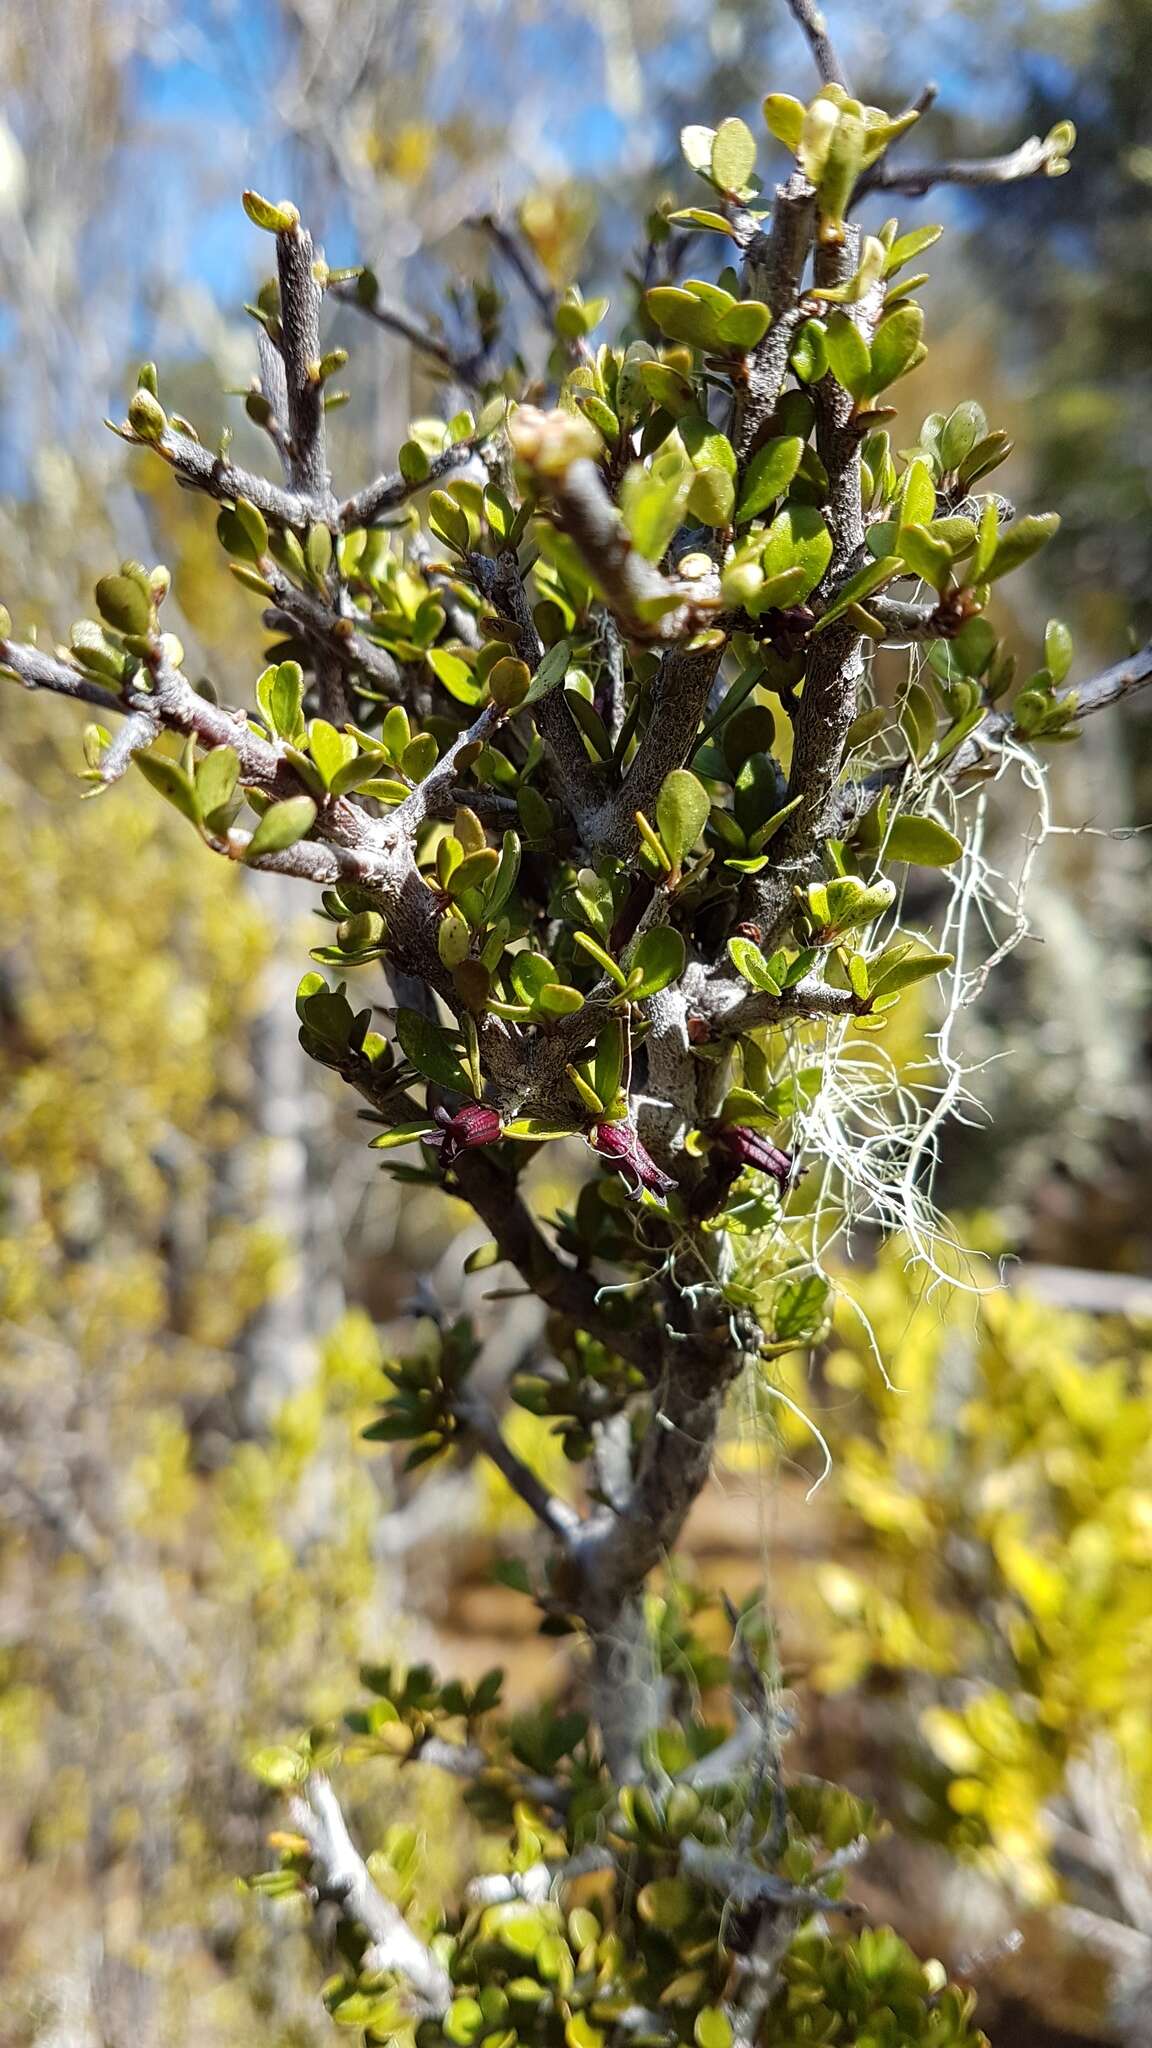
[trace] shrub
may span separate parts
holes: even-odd
[[[512,1449],[471,1379],[475,1342],[460,1323],[396,1366],[375,1438],[408,1444],[408,1469],[479,1448],[523,1497],[549,1541],[526,1588],[547,1630],[584,1639],[583,1706],[502,1723],[496,1674],[471,1690],[423,1669],[366,1673],[373,1703],[350,1717],[358,1749],[446,1766],[470,1779],[491,1865],[428,1926],[405,1918],[417,1845],[396,1837],[368,1864],[353,1845],[327,1773],[340,1745],[328,1729],[261,1755],[264,1776],[293,1795],[294,1825],[261,1889],[338,1902],[345,1965],[326,1993],[334,2017],[378,2040],[414,2030],[420,2044],[791,2041],[972,2043],[971,2002],[885,1929],[859,1929],[840,1889],[872,1817],[838,1787],[784,1781],[765,1634],[734,1613],[731,1699],[717,1715],[699,1703],[710,1668],[694,1617],[645,1593],[705,1481],[725,1398],[741,1375],[822,1335],[829,1310],[822,1226],[903,1220],[928,1258],[936,1229],[919,1172],[958,1087],[946,1048],[942,1102],[886,1116],[883,1055],[853,1051],[916,982],[950,975],[950,1008],[971,997],[968,963],[912,927],[901,890],[909,869],[954,872],[957,933],[983,873],[964,795],[989,773],[1054,741],[1152,676],[1150,651],[1071,689],[1069,634],[1053,621],[1040,667],[1019,684],[991,616],[997,584],[1043,547],[1056,522],[978,490],[1009,450],[973,399],[926,419],[913,446],[892,445],[890,391],[924,356],[916,263],[936,228],[862,230],[846,216],[869,191],[922,193],[940,179],[1061,173],[1074,137],[1064,123],[996,167],[902,171],[889,157],[915,120],[853,99],[820,20],[798,0],[823,81],[811,103],[769,95],[764,143],[736,118],[683,136],[704,202],[654,219],[643,290],[599,344],[609,305],[533,283],[552,335],[545,406],[487,285],[474,292],[474,333],[416,336],[469,405],[412,427],[394,470],[341,497],[329,476],[324,423],[346,355],[320,338],[326,297],[414,331],[369,275],[331,272],[290,204],[247,194],[248,216],[275,241],[276,275],[255,300],[261,369],[246,406],[283,461],[284,482],[242,468],[167,409],[155,367],[145,364],[120,433],[220,502],[219,537],[234,576],[262,603],[272,641],[251,709],[231,709],[185,675],[181,645],[161,628],[167,572],[129,561],[96,584],[95,612],[54,655],[2,632],[0,660],[18,679],[90,705],[86,774],[98,790],[135,765],[217,855],[312,883],[331,931],[296,999],[305,1049],[356,1090],[393,1173],[461,1196],[492,1232],[483,1259],[509,1264],[551,1312],[548,1357],[512,1393],[550,1421],[583,1480],[584,1509],[556,1496]],[[570,1213],[542,1220],[524,1185],[535,1152],[563,1138],[583,1143],[591,1173]],[[682,277],[683,228],[717,239],[719,275]],[[871,683],[874,650],[915,650],[894,699]],[[767,203],[755,165],[768,148],[790,163]],[[381,1017],[364,969],[385,966],[394,1002]],[[828,1169],[802,1185],[803,1153]]]

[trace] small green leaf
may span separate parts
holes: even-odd
[[[627,977],[619,965],[593,935],[579,930],[574,933],[574,943],[578,946],[599,964],[605,973],[622,989],[626,986]]]
[[[134,757],[137,767],[155,789],[191,822],[198,825],[200,821],[200,811],[193,783],[183,767],[166,755],[138,752]]]
[[[306,565],[313,580],[318,584],[323,582],[331,565],[333,550],[333,535],[326,524],[318,523],[310,527],[306,536],[304,550]]]
[[[115,630],[132,635],[143,635],[148,632],[151,619],[151,606],[144,590],[134,577],[122,574],[100,578],[95,587],[95,598],[102,617]]]
[[[876,396],[910,371],[922,358],[923,310],[917,305],[909,303],[899,306],[881,320],[871,343],[871,367],[866,386],[867,395]]]
[[[472,889],[482,887],[496,875],[501,857],[494,848],[484,847],[462,860],[454,869],[448,879],[447,888],[453,898],[459,899]]]
[[[300,217],[297,209],[290,201],[283,201],[278,204],[270,202],[253,190],[244,190],[242,201],[245,212],[252,223],[262,230],[273,233],[289,233],[298,226]]]
[[[660,286],[650,289],[645,296],[645,304],[651,318],[660,329],[672,339],[707,349],[714,346],[719,317],[718,312],[695,295],[679,287]]]
[[[223,746],[212,749],[198,764],[195,773],[195,793],[199,808],[204,817],[208,818],[228,805],[235,791],[239,773],[238,757],[233,747]]]
[[[924,527],[916,525],[901,525],[897,532],[895,544],[897,552],[910,570],[938,592],[945,588],[950,578],[952,563],[952,551],[944,542],[934,539]]]
[[[728,942],[729,955],[741,976],[758,990],[773,995],[780,995],[780,984],[769,971],[769,965],[760,947],[745,937],[732,937]]]
[[[797,377],[806,383],[816,383],[825,375],[829,367],[825,328],[822,322],[810,319],[801,326],[792,347],[790,360]]]
[[[468,1996],[458,1996],[453,2001],[440,2024],[445,2038],[457,2048],[470,2048],[485,2028],[484,2014],[478,2000]]]
[[[688,769],[673,770],[664,780],[657,802],[657,824],[661,840],[674,868],[678,868],[697,841],[708,819],[710,804],[706,789]]]
[[[746,300],[736,304],[720,318],[716,330],[716,346],[746,352],[755,348],[767,332],[771,323],[771,315],[768,307],[760,301]]]
[[[302,795],[272,805],[261,817],[245,850],[244,860],[252,860],[260,856],[285,850],[301,839],[311,828],[316,816],[316,805],[310,797]]]
[[[802,580],[784,602],[799,603],[817,586],[832,557],[832,540],[819,509],[812,506],[789,504],[774,520],[767,533],[762,558],[764,575],[768,583],[793,571],[801,572]],[[763,609],[765,594],[762,590],[757,601],[757,609]]]
[[[690,168],[706,177],[711,177],[712,153],[716,130],[702,125],[694,124],[683,127],[679,135],[681,151]]]
[[[303,692],[303,671],[297,662],[289,660],[265,671],[257,686],[257,698],[274,731],[284,738],[294,741],[300,733]]]
[[[308,1767],[306,1761],[299,1751],[281,1745],[258,1750],[249,1759],[249,1770],[265,1784],[281,1791],[300,1785],[306,1776]]]
[[[1045,663],[1055,687],[1065,680],[1072,662],[1074,647],[1072,635],[1068,627],[1061,620],[1053,619],[1047,623],[1045,635]]]
[[[466,554],[470,543],[470,530],[467,516],[457,500],[444,491],[434,490],[429,494],[428,507],[429,523],[434,533],[460,554]]]
[[[799,150],[805,115],[805,106],[792,96],[781,94],[769,94],[763,102],[762,110],[769,132],[793,155]]]
[[[926,249],[934,245],[944,232],[940,225],[930,225],[912,231],[894,240],[888,252],[885,270],[885,275],[892,275]]]
[[[730,118],[723,121],[715,134],[711,150],[710,167],[712,181],[724,192],[739,196],[755,169],[756,144],[751,132],[742,119]]]
[[[548,1017],[560,1017],[575,1014],[584,1007],[584,998],[580,991],[572,986],[550,981],[536,992],[534,1007]]]
[[[640,1001],[659,992],[679,979],[684,970],[686,955],[685,943],[681,934],[670,926],[654,927],[640,937],[627,960],[630,1000]],[[638,972],[642,978],[636,985],[633,978]]]
[[[331,788],[338,772],[357,758],[358,750],[357,742],[352,735],[338,732],[328,721],[318,718],[312,721],[308,729],[309,749],[313,761],[327,788]]]
[[[1016,520],[1000,534],[984,573],[984,580],[991,582],[1015,570],[1047,544],[1058,530],[1061,522],[1059,514],[1052,513],[1043,515],[1028,515]]]
[[[626,473],[620,489],[620,509],[634,546],[648,561],[659,562],[680,525],[688,493],[694,478],[692,467],[682,460],[674,465],[655,464],[650,470],[634,463]]]
[[[735,503],[735,490],[731,476],[719,467],[697,471],[688,493],[687,510],[690,516],[704,526],[718,529],[728,526],[731,522]]]
[[[795,476],[803,454],[805,443],[797,436],[781,436],[769,440],[759,449],[748,464],[736,513],[737,523],[743,523],[754,518],[784,493]]]
[[[732,2048],[733,2038],[732,2024],[722,2007],[707,2007],[699,2010],[694,2023],[694,2034],[697,2048]]]
[[[420,443],[414,440],[407,440],[400,447],[398,454],[398,465],[402,476],[407,483],[418,486],[427,479],[430,469],[430,458]]]
[[[882,955],[871,963],[870,970],[871,987],[873,994],[883,991],[887,995],[925,978],[937,976],[955,964],[953,954],[928,952],[908,954],[901,949],[899,958],[891,960],[888,954]]]
[[[269,544],[269,532],[266,521],[256,505],[242,496],[235,500],[236,517],[246,534],[257,558],[262,556],[267,552]]]
[[[448,1034],[443,1028],[417,1011],[402,1007],[397,1011],[395,1026],[397,1040],[407,1060],[427,1079],[439,1086],[470,1096],[473,1091]]]
[[[522,701],[522,708],[527,708],[539,702],[564,680],[571,662],[572,652],[572,640],[562,639],[551,647],[540,662]]]
[[[504,1126],[504,1137],[527,1142],[544,1142],[564,1139],[576,1135],[582,1127],[574,1121],[562,1122],[531,1117],[515,1118]]]
[[[933,519],[936,503],[936,493],[930,470],[922,457],[916,456],[909,465],[904,476],[901,492],[899,524],[923,526]]]
[[[836,379],[853,398],[860,399],[867,395],[871,387],[872,356],[866,338],[846,313],[836,309],[831,315],[826,326],[826,344],[829,366]]]
[[[899,555],[885,555],[875,562],[864,567],[847,580],[813,629],[813,633],[818,633],[846,612],[850,606],[869,596],[883,584],[890,581],[900,572],[903,558]]]
[[[434,647],[427,651],[426,659],[444,688],[458,701],[470,706],[478,705],[483,695],[483,685],[476,680],[471,665],[457,653],[442,647]]]
[[[698,1909],[697,1896],[690,1884],[682,1877],[668,1877],[655,1880],[642,1888],[637,1897],[637,1909],[642,1920],[662,1933],[674,1933],[686,1925]]]
[[[434,1122],[424,1119],[400,1123],[370,1139],[370,1149],[398,1149],[406,1145],[434,1134],[437,1128]]]
[[[531,673],[526,663],[514,657],[503,657],[495,662],[487,676],[488,689],[491,701],[504,711],[512,711],[524,703],[528,697],[532,680]]]
[[[939,445],[941,460],[945,471],[956,470],[979,441],[986,437],[988,430],[986,415],[978,402],[969,400],[959,404],[948,417],[940,435]]]
[[[163,407],[149,389],[141,388],[134,392],[128,407],[128,422],[134,433],[142,440],[153,443],[160,442],[168,428],[168,420]]]
[[[888,833],[884,849],[884,859],[931,867],[945,867],[954,863],[963,853],[963,843],[944,826],[932,818],[903,813],[894,819]]]

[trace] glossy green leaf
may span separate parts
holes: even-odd
[[[272,805],[259,820],[245,852],[246,861],[285,850],[305,836],[315,822],[316,806],[311,797],[300,795]]]
[[[630,998],[638,1002],[657,993],[679,979],[684,970],[686,955],[685,943],[681,934],[670,926],[661,926],[644,933],[633,948],[627,962]],[[638,972],[641,978],[638,986],[632,979]]]
[[[1018,568],[1047,544],[1058,530],[1061,522],[1058,513],[1027,515],[1015,521],[1001,532],[984,573],[986,581],[992,582]]]
[[[868,395],[876,396],[913,369],[922,358],[923,312],[920,306],[911,303],[901,305],[884,317],[877,328],[871,343],[871,369],[867,384]]]
[[[673,770],[664,780],[657,802],[657,824],[661,840],[674,868],[680,866],[697,841],[708,819],[710,804],[706,790],[690,770]]]
[[[961,857],[963,850],[962,842],[944,826],[931,817],[903,814],[894,819],[888,833],[884,851],[884,859],[937,868],[949,866]]]
[[[756,143],[747,125],[740,119],[730,118],[723,121],[715,133],[710,158],[711,179],[721,190],[736,195],[740,194],[754,172],[756,157]]]
[[[856,399],[862,399],[871,389],[872,357],[868,342],[860,329],[846,313],[836,309],[827,321],[825,343],[830,370],[838,382]]]
[[[473,1092],[448,1033],[441,1027],[415,1010],[402,1007],[397,1010],[395,1026],[397,1040],[407,1060],[423,1076],[437,1085],[467,1095]]]
[[[769,440],[754,454],[747,467],[736,512],[737,523],[743,523],[754,518],[784,493],[797,473],[805,444],[798,436],[780,436]]]
[[[134,756],[135,764],[149,783],[192,823],[199,824],[200,812],[193,783],[184,769],[178,762],[165,755],[142,752]]]
[[[789,596],[788,603],[799,602],[815,588],[827,568],[832,556],[832,540],[819,509],[790,503],[774,520],[767,533],[762,558],[764,576],[769,581],[793,571],[800,571],[801,581]]]

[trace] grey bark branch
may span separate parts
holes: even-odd
[[[1132,696],[1152,683],[1152,643],[1151,639],[1143,648],[1083,683],[1070,685],[1055,693],[1057,704],[1074,701],[1076,718],[1086,717]],[[944,772],[948,782],[956,782],[996,757],[1013,727],[1012,713],[994,710],[965,739],[946,762]]]
[[[814,0],[788,0],[790,11],[806,37],[822,83],[837,83],[850,91],[848,78],[829,35],[824,15]]]
[[[795,172],[783,186],[776,188],[771,227],[767,232],[756,229],[745,249],[745,282],[749,296],[765,300],[772,314],[772,325],[746,361],[747,386],[737,403],[733,445],[742,464],[755,447],[757,435],[779,399],[787,370],[792,342],[802,317],[800,295],[815,223],[816,190],[800,172]]]
[[[328,511],[331,495],[327,465],[323,383],[320,377],[320,320],[323,292],[314,274],[315,254],[310,234],[299,225],[275,235],[280,294],[280,348],[285,374],[292,487]]]
[[[455,1406],[456,1417],[518,1496],[550,1533],[564,1545],[579,1526],[581,1517],[567,1503],[549,1492],[537,1475],[513,1450],[502,1434],[497,1418],[485,1401],[465,1396]]]
[[[595,579],[618,624],[628,637],[657,641],[682,640],[693,630],[693,600],[699,600],[699,589],[670,581],[637,550],[593,460],[580,456],[561,475],[542,479],[561,522]],[[673,608],[653,618],[644,616],[644,607],[671,599],[677,600]]]
[[[497,704],[488,703],[470,728],[465,729],[429,773],[388,817],[389,837],[406,836],[413,837],[420,825],[440,808],[456,781],[461,756],[467,749],[481,747],[491,736],[505,715]]]
[[[103,783],[112,784],[121,778],[128,770],[136,753],[147,749],[158,737],[161,727],[155,712],[150,708],[132,712],[115,733],[100,762],[100,778]]]
[[[1046,173],[1050,163],[1063,152],[1049,141],[1033,136],[1015,150],[997,158],[946,161],[922,166],[905,168],[881,162],[863,175],[856,188],[854,203],[872,191],[887,191],[914,198],[924,196],[935,187],[944,184],[967,186],[1008,183]]]
[[[593,767],[560,686],[549,692],[534,708],[535,719],[556,770],[557,793],[577,828],[582,831],[602,800],[601,780]],[[545,654],[519,568],[511,554],[495,559],[473,554],[469,564],[477,587],[503,621],[514,626],[516,652],[534,675]]]
[[[839,989],[810,976],[777,996],[750,988],[748,984],[719,978],[706,984],[702,999],[694,1007],[707,1017],[717,1037],[733,1037],[761,1026],[808,1019],[836,1019],[859,1014],[866,1008],[851,990]]]
[[[619,791],[587,821],[587,833],[593,845],[626,858],[635,852],[639,842],[635,812],[652,813],[665,777],[691,757],[703,714],[724,653],[724,643],[695,650],[684,647],[670,647],[663,656],[648,724]]]
[[[544,1304],[603,1343],[606,1347],[636,1365],[647,1379],[654,1379],[660,1367],[659,1333],[652,1327],[613,1323],[597,1300],[597,1283],[588,1271],[565,1265],[544,1236],[510,1176],[480,1149],[462,1153],[453,1166],[453,1175],[465,1197],[491,1231],[505,1258],[514,1265]]]
[[[860,635],[847,616],[835,622],[811,643],[802,696],[795,716],[789,799],[800,797],[801,804],[777,837],[775,862],[753,894],[765,933],[764,943],[771,948],[791,913],[792,888],[827,831],[847,733],[855,715],[863,668]],[[816,388],[816,443],[830,483],[825,515],[834,550],[821,592],[829,595],[849,572],[863,549],[865,531],[861,498],[860,433],[851,396],[829,375]],[[833,287],[852,275],[858,259],[859,230],[849,228],[841,245],[822,245],[816,256],[817,283]],[[880,312],[883,294],[877,291],[853,311],[855,319],[867,333]]]
[[[402,671],[394,657],[359,630],[354,616],[344,616],[322,599],[296,586],[282,569],[268,558],[260,563],[260,570],[271,590],[276,607],[283,616],[345,669],[358,670],[376,685],[388,690],[398,690],[403,682]]]
[[[47,655],[31,644],[0,640],[0,664],[28,689],[46,689],[120,717],[125,710],[124,700],[112,690],[89,680],[76,669],[57,658]]]
[[[363,1929],[370,1941],[362,1966],[368,1972],[396,1973],[407,1982],[422,2013],[436,2018],[445,2012],[452,1999],[452,1987],[446,1971],[408,1925],[401,1913],[375,1886],[363,1857],[353,1842],[342,1811],[329,1780],[320,1772],[311,1773],[301,1794],[291,1801],[292,1821],[309,1842],[317,1872],[319,1894],[338,1903],[346,1918]]]
[[[398,471],[383,475],[346,500],[339,508],[339,526],[343,532],[375,525],[388,513],[400,510],[420,491],[432,488],[444,479],[469,466],[481,444],[473,440],[460,441],[430,460],[427,476],[415,482],[408,480]]]
[[[279,526],[292,529],[306,529],[319,515],[319,506],[305,494],[278,485],[253,472],[242,469],[184,433],[170,427],[154,442],[134,437],[141,447],[154,447],[186,486],[202,491],[223,503],[233,503],[241,496],[257,507],[264,517]]]

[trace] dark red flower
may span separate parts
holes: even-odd
[[[714,1142],[743,1166],[752,1167],[774,1178],[783,1189],[798,1176],[794,1155],[778,1148],[760,1133],[746,1125],[723,1126],[714,1136]]]
[[[425,1141],[440,1149],[441,1163],[448,1167],[463,1150],[497,1143],[503,1135],[503,1122],[497,1111],[484,1103],[470,1102],[451,1115],[441,1105],[432,1110],[436,1121],[442,1129]]]
[[[675,1188],[676,1182],[659,1168],[642,1143],[634,1127],[626,1121],[600,1122],[593,1127],[589,1140],[593,1150],[629,1179],[634,1181],[636,1189],[643,1188],[659,1195],[666,1195]]]

